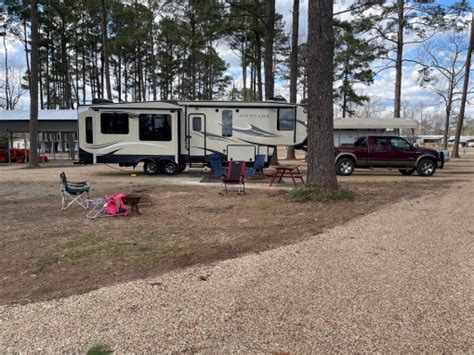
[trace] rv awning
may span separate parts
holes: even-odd
[[[388,119],[378,119],[356,118],[347,118],[343,119],[338,119],[334,120],[334,129],[416,129],[416,122],[411,120],[398,118]]]

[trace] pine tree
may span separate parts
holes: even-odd
[[[307,185],[314,188],[323,193],[334,193],[338,188],[334,165],[333,118],[333,71],[334,49],[333,6],[333,0],[315,0],[309,2],[308,18],[308,83],[309,87],[308,114],[308,170]]]

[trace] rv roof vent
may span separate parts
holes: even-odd
[[[113,102],[114,101],[106,99],[100,98],[93,98],[92,100],[92,104],[112,104]]]

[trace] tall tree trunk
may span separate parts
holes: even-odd
[[[265,37],[264,69],[265,73],[265,97],[267,100],[274,97],[274,84],[273,61],[273,47],[275,28],[275,0],[265,0],[266,10]]]
[[[50,41],[50,33],[49,30],[47,35],[48,41],[48,45],[46,48],[46,73],[45,77],[46,97],[46,108],[50,110],[51,105],[50,90],[50,72],[49,68],[50,56],[50,50],[49,45]]]
[[[256,37],[256,68],[257,84],[257,88],[258,92],[257,99],[259,101],[263,101],[263,95],[262,74],[262,55],[260,39],[260,36],[257,32]]]
[[[447,150],[448,149],[449,129],[450,120],[451,108],[451,103],[452,99],[450,98],[448,98],[448,104],[446,108],[446,114],[444,131],[443,136],[443,141],[444,139],[443,145],[443,149]]]
[[[307,184],[323,193],[334,193],[338,188],[334,164],[333,109],[333,68],[334,46],[333,11],[333,0],[314,0],[309,2],[308,37],[308,135],[308,169]]]
[[[192,100],[196,100],[196,62],[197,58],[196,57],[196,31],[195,14],[195,10],[194,6],[192,10],[191,23],[191,29],[192,27],[191,36],[191,65],[192,71],[191,75],[192,87]]]
[[[30,70],[30,64],[29,55],[28,44],[27,25],[27,20],[25,14],[23,17],[23,29],[24,43],[25,57],[26,59],[27,71],[28,85],[30,85],[31,79]]]
[[[84,31],[82,27],[81,31],[82,49],[82,54],[81,58],[82,62],[82,102],[85,106],[86,100],[86,65],[85,61],[86,51],[85,44]],[[82,22],[85,22],[85,11],[82,11],[81,16],[82,14]]]
[[[39,69],[38,71],[39,81],[39,91],[40,109],[42,110],[44,109],[44,105],[43,88],[43,65],[41,61],[41,56],[39,56],[39,61],[38,65]],[[30,74],[31,73],[28,73],[28,77]],[[30,80],[30,79],[31,78],[27,79]]]
[[[95,62],[94,66],[95,70],[96,84],[97,94],[98,98],[103,98],[103,83],[101,83],[100,72],[98,62],[98,57],[97,53],[94,53],[94,62]]]
[[[69,73],[69,63],[67,51],[67,44],[68,40],[65,35],[66,29],[66,22],[63,16],[61,22],[62,33],[61,40],[61,60],[62,76],[63,92],[64,96],[62,108],[70,109],[72,105],[72,94],[70,78]]]
[[[128,102],[128,78],[129,80],[127,66],[127,61],[125,61],[124,66],[124,90],[125,102]]]
[[[255,100],[256,96],[256,89],[255,70],[255,63],[253,62],[251,62],[250,69],[250,100],[253,101]]]
[[[462,132],[465,113],[465,108],[467,100],[467,96],[469,81],[471,62],[472,51],[474,50],[474,10],[472,14],[470,37],[469,45],[466,58],[465,71],[460,109],[459,118],[457,124],[454,143],[452,155],[455,158],[459,158],[459,154],[458,149],[460,141],[460,137]]]
[[[9,87],[9,76],[8,57],[8,52],[6,44],[6,32],[3,36],[4,56],[5,67],[4,72],[5,70],[5,94],[6,106],[6,110],[10,110]]]
[[[246,41],[242,41],[241,45],[242,59],[242,74],[243,88],[242,92],[243,100],[247,102],[247,60],[246,51],[247,41],[245,40]]]
[[[293,0],[293,5],[292,36],[291,50],[290,61],[290,102],[296,104],[297,102],[297,90],[298,68],[297,64],[298,60],[298,43],[299,21],[299,0]],[[295,146],[288,146],[287,151],[287,159],[296,159],[295,150]],[[295,127],[296,130],[296,124]]]
[[[342,118],[346,118],[347,106],[347,90],[344,90],[343,94],[342,113]],[[342,86],[345,88],[348,82],[348,71],[345,71],[344,76],[343,82]],[[346,63],[347,65],[349,64],[347,63]]]
[[[106,0],[101,0],[101,10],[102,14],[101,19],[102,44],[102,51],[104,70],[105,79],[105,83],[107,95],[107,99],[112,100],[112,94],[110,77],[109,58],[108,47],[107,43],[108,39],[107,28],[107,15]]]
[[[38,139],[38,59],[39,55],[38,50],[39,33],[38,14],[38,0],[31,0],[31,69],[30,73],[31,77],[30,88],[30,122],[29,126],[30,144],[30,156],[29,167],[38,167],[37,151]]]
[[[118,98],[118,102],[120,103],[122,102],[121,87],[122,83],[121,85],[122,67],[122,59],[120,54],[119,52],[118,59],[118,75],[117,82]]]
[[[405,26],[404,11],[404,4],[405,0],[397,0],[398,18],[397,48],[395,68],[396,70],[395,86],[394,105],[394,118],[399,118],[401,113],[401,95],[402,77],[403,55],[404,31]]]
[[[76,86],[75,95],[76,104],[77,108],[80,104],[79,91],[79,49],[77,48],[76,47],[74,51],[75,53],[75,82]],[[76,34],[77,37],[78,35],[78,34],[75,30]]]

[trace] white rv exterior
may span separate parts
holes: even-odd
[[[209,164],[211,154],[218,154],[225,160],[242,160],[252,163],[255,159],[255,155],[264,154],[268,163],[276,145],[302,145],[307,135],[306,128],[307,116],[302,106],[273,101],[258,102],[177,101],[170,102],[121,103],[117,104],[110,103],[81,106],[78,111],[79,141],[80,150],[79,158],[82,163],[116,163],[126,166],[134,166],[143,161],[145,172],[154,174],[160,171],[167,174],[174,174],[185,169],[186,165],[196,163]]]

